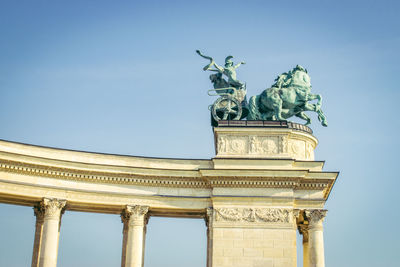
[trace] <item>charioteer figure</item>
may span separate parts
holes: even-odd
[[[203,68],[204,71],[218,72],[210,75],[210,79],[213,84],[214,89],[207,92],[211,96],[222,96],[211,106],[212,120],[212,124],[215,125],[218,120],[239,120],[247,115],[246,85],[237,79],[236,69],[246,62],[241,62],[235,65],[234,65],[232,60],[233,56],[226,56],[224,67],[219,66],[212,57],[203,55],[199,50],[195,51],[203,58],[210,60],[210,63]],[[227,80],[223,78],[224,76],[228,79]]]

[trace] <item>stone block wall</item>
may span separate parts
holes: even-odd
[[[296,260],[297,256],[296,249],[296,229],[270,229],[266,228],[222,227],[214,227],[212,235],[212,267],[236,266],[245,267],[291,267],[296,266]]]

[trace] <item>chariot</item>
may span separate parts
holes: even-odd
[[[246,117],[248,113],[247,104],[246,93],[247,91],[245,85],[238,89],[234,87],[217,88],[208,90],[208,96],[220,96],[215,101],[209,108],[211,112],[213,126],[217,121],[224,120],[239,120]]]

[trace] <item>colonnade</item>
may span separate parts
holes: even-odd
[[[57,263],[58,248],[61,222],[61,218],[66,208],[67,200],[44,198],[41,202],[34,206],[34,213],[36,217],[36,222],[32,261],[32,267],[55,267]],[[127,205],[121,214],[121,218],[123,225],[123,237],[121,267],[143,267],[144,261],[144,254],[146,227],[149,217],[149,207],[138,205]],[[303,237],[303,267],[325,267],[324,256],[323,233],[323,221],[326,215],[326,210],[317,209],[305,210],[302,215],[306,219],[296,225]],[[207,208],[205,216],[208,240],[207,245],[207,267],[211,267],[212,263],[211,256],[213,247],[212,236],[212,208]]]
[[[61,218],[65,210],[67,202],[65,200],[44,198],[41,202],[34,206],[34,213],[36,217],[36,222],[32,261],[32,267],[56,267],[57,261],[59,238],[61,222]],[[123,225],[123,241],[121,267],[142,267],[144,262],[144,247],[146,227],[148,220],[148,213],[149,207],[136,205],[136,206],[127,205],[121,214],[121,218]]]

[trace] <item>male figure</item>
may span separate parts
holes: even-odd
[[[205,70],[215,71],[225,75],[228,79],[228,82],[229,86],[236,87],[234,88],[239,89],[244,88],[244,83],[243,83],[238,80],[237,81],[236,72],[236,68],[238,68],[241,64],[245,64],[245,62],[242,62],[234,66],[232,60],[233,56],[228,56],[227,58],[226,56],[224,68],[215,63],[215,61],[210,57],[204,55],[198,50],[196,50],[197,53],[204,58],[209,59],[210,61],[211,62],[202,69]],[[212,66],[216,67],[214,68],[216,69],[212,69]]]

